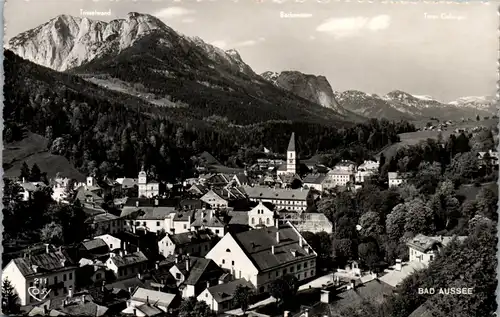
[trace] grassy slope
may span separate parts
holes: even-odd
[[[29,133],[23,140],[4,145],[3,158],[4,177],[18,177],[23,162],[27,163],[29,167],[36,163],[42,172],[46,172],[49,179],[55,177],[58,172],[63,176],[83,181],[86,177],[77,170],[65,157],[51,154],[47,150],[47,140],[43,137],[37,134]]]

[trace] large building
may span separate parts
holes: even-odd
[[[287,154],[286,163],[282,165],[278,168],[277,175],[277,176],[286,175],[294,175],[298,173],[299,171],[297,158],[295,144],[295,135],[296,134],[292,133],[287,150]]]
[[[45,288],[51,291],[46,295],[46,300],[56,297],[67,295],[75,288],[75,273],[77,268],[64,251],[49,252],[47,246],[47,252],[42,254],[28,256],[11,260],[2,271],[2,280],[8,279],[11,283],[19,297],[20,305],[25,306],[25,305],[34,304],[39,302],[29,294],[31,288]]]
[[[280,212],[278,216],[278,223],[283,224],[289,222],[297,228],[301,232],[309,231],[314,233],[325,232],[329,233],[333,232],[333,225],[330,221],[324,214],[320,213],[302,213],[300,214],[292,212]]]
[[[253,187],[247,186],[242,187],[251,201],[260,202],[266,202],[274,204],[277,211],[284,209],[297,212],[304,212],[307,208],[307,200],[310,193],[310,189],[275,189],[267,187],[257,186]]]
[[[446,237],[440,236],[434,237],[430,237],[420,234],[419,234],[407,243],[409,250],[409,262],[419,262],[427,265],[436,258],[443,248],[451,242],[454,237]],[[468,236],[458,236],[457,239],[461,241],[465,240]]]
[[[149,198],[159,196],[159,183],[155,181],[149,182],[147,180],[147,175],[143,167],[139,173],[138,176],[138,197],[145,197]]]
[[[317,254],[308,244],[297,229],[292,224],[288,223],[280,228],[272,227],[252,230],[234,234],[228,233],[215,245],[205,257],[212,260],[222,268],[229,271],[236,279],[243,278],[252,283],[256,288],[258,293],[268,292],[272,281],[281,276],[289,274],[295,275],[299,281],[316,276],[316,262]]]

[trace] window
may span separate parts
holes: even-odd
[[[138,226],[140,225],[140,222],[138,221],[137,220],[135,224]]]
[[[290,272],[294,273],[292,272],[294,272],[294,267],[292,267],[294,266],[290,267]]]
[[[66,274],[63,274],[63,281],[66,281],[67,279],[67,278]]]
[[[217,228],[215,231],[216,234],[219,234],[219,230]]]
[[[205,295],[205,297],[208,297],[208,292],[206,292]]]
[[[222,259],[222,264],[225,264],[225,259]]]
[[[146,226],[146,222],[144,220],[143,225],[144,226]]]
[[[176,273],[176,278],[177,280],[181,279],[181,274],[180,273]]]
[[[160,226],[160,222],[158,220],[156,225],[159,226]]]
[[[187,224],[184,224],[183,227],[185,229],[187,229]]]
[[[308,271],[304,272],[304,278],[307,278],[307,272]]]
[[[255,224],[255,220],[252,216],[251,223],[251,224]]]
[[[72,280],[73,276],[72,278],[73,273],[69,273],[69,280]]]
[[[308,264],[308,262],[305,262],[304,264],[304,268],[307,268]]]
[[[285,269],[287,268],[283,269],[283,275],[286,275],[287,273],[287,269]]]
[[[301,266],[302,268],[301,264],[298,264],[297,266],[297,270],[301,270]]]
[[[109,244],[111,245],[109,246],[112,251],[113,248],[113,244]]]
[[[235,261],[233,261],[230,263],[234,266],[235,265]],[[432,257],[432,256],[431,255],[431,257]]]
[[[270,224],[270,220],[268,217],[266,220],[266,224],[269,225]]]
[[[314,276],[314,270],[311,270],[311,276]]]
[[[54,278],[54,284],[57,284],[58,282],[58,278],[56,275]]]
[[[430,255],[430,261],[434,260],[433,259],[433,255]]]

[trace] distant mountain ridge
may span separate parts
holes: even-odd
[[[495,115],[497,110],[494,99],[490,97],[468,97],[460,98],[453,102],[445,103],[436,100],[429,96],[415,95],[399,90],[394,90],[383,96],[371,94],[356,90],[351,90],[339,92],[333,90],[326,77],[306,74],[296,71],[290,71],[276,72],[268,71],[261,74],[263,78],[280,88],[290,91],[306,99],[310,100],[328,108],[334,109],[340,113],[352,112],[368,118],[385,118],[393,120],[403,119],[408,120],[419,120],[433,117],[447,119],[458,119],[463,117],[488,116]]]
[[[150,15],[131,12],[125,18],[106,22],[65,15],[60,15],[33,29],[20,34],[9,41],[7,48],[23,58],[43,66],[77,75],[95,84],[140,98],[156,105],[170,106],[174,103],[186,107],[196,116],[207,118],[213,116],[222,117],[235,124],[251,124],[269,120],[287,120],[328,124],[347,123],[361,119],[356,115],[343,114],[331,109],[325,108],[316,103],[274,86],[255,73],[242,59],[236,50],[224,50],[208,44],[198,37],[189,37],[176,32],[157,18]]]

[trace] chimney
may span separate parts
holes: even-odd
[[[175,263],[178,264],[179,262],[179,256],[177,253],[175,256]]]
[[[136,231],[136,226],[134,223],[132,226],[132,231],[135,235]]]
[[[278,230],[276,233],[276,240],[279,245],[280,242],[280,235]]]
[[[186,271],[189,272],[190,270],[190,259],[189,254],[187,254],[186,261]]]
[[[60,259],[60,263],[62,267],[65,267],[66,265],[66,259],[62,258],[64,259]]]
[[[275,246],[273,245],[272,244],[271,249],[272,254],[275,254]]]
[[[274,224],[276,228],[279,228],[279,220],[277,217],[274,222],[276,223]]]
[[[49,244],[45,244],[46,250],[47,255],[49,252],[50,254],[49,248]]]
[[[305,245],[304,248],[307,254],[310,254],[310,249],[309,245]]]
[[[155,264],[155,269],[158,270],[159,270],[159,262],[158,260]]]
[[[210,288],[211,284],[210,286],[210,281],[207,280],[206,283],[206,288]]]
[[[188,218],[188,222],[190,226],[192,222],[191,221],[191,217],[189,214]]]
[[[320,298],[320,302],[329,304],[329,294],[330,292],[326,290],[321,290]]]
[[[402,270],[402,260],[400,259],[396,259],[395,270],[400,271]]]
[[[347,289],[355,289],[355,280],[353,279],[351,279],[350,283]]]
[[[25,177],[22,178],[22,183],[25,183]]]
[[[84,303],[85,303],[85,295],[82,295],[81,298],[81,302]]]
[[[68,293],[67,297],[70,298],[74,297],[73,296],[73,290],[71,285],[68,289]]]
[[[146,302],[149,306],[149,296],[148,297],[147,295]]]
[[[139,274],[138,272],[137,277],[140,281],[142,277],[141,273],[140,272]]]
[[[124,249],[123,252],[124,255],[127,255],[128,253],[127,249]]]
[[[139,207],[139,201],[136,201],[136,207]]]
[[[291,252],[294,258],[295,256],[296,258],[297,253],[295,252],[297,251],[292,249]]]
[[[132,287],[128,287],[128,291],[131,296],[132,294],[133,288]]]
[[[124,255],[124,251],[123,250],[119,250],[119,254],[122,258]]]

